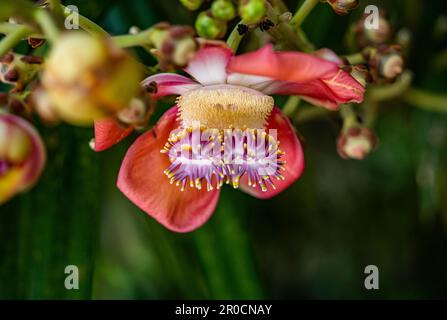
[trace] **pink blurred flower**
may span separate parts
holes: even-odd
[[[44,147],[38,132],[25,120],[17,116],[2,114],[0,117],[0,204],[4,203],[16,194],[30,188],[38,179],[44,167],[46,156]]]

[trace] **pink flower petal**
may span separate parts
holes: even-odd
[[[138,138],[128,151],[123,161],[118,178],[118,188],[133,202],[144,211],[150,215],[167,228],[177,232],[189,232],[199,227],[207,221],[215,210],[219,196],[218,190],[209,191],[187,188],[182,192],[180,188],[170,183],[168,178],[163,172],[170,164],[168,157],[160,152],[167,140],[171,131],[179,126],[177,119],[178,107],[173,107],[162,116],[155,127]]]
[[[188,67],[184,70],[196,79],[200,84],[205,85],[222,84],[226,83],[227,75],[226,68],[229,61],[233,54],[229,48],[218,46],[208,46],[198,51],[193,59],[190,61]]]
[[[270,78],[262,76],[251,75],[238,73],[232,73],[228,75],[227,79],[227,83],[233,85],[237,85],[242,86],[249,87],[255,90],[262,91],[276,81]]]
[[[299,95],[310,103],[315,105],[324,107],[331,110],[337,110],[340,104],[352,102],[361,103],[363,100],[365,88],[351,76],[346,72],[342,70],[339,70],[330,77],[311,81],[304,83],[284,82],[280,83],[278,82],[270,93],[273,94]]]
[[[180,95],[190,90],[196,89],[202,86],[194,81],[186,77],[177,74],[171,73],[159,73],[151,76],[142,81],[141,85],[145,88],[149,86],[153,83],[157,84],[156,85],[156,92],[151,96],[156,99],[168,95]]]
[[[343,60],[333,51],[331,49],[325,48],[323,48],[313,52],[312,54],[316,56],[332,62],[335,63],[340,66],[341,65],[343,64]]]
[[[282,112],[281,110],[275,107],[272,112],[268,120],[268,129],[276,129],[280,149],[285,152],[281,159],[281,160],[286,161],[284,174],[285,179],[280,181],[274,180],[276,189],[274,189],[269,186],[267,191],[263,192],[259,186],[254,187],[248,186],[248,182],[245,176],[241,179],[241,189],[245,192],[252,195],[257,198],[266,199],[273,197],[284,190],[300,177],[304,169],[305,160],[301,144],[295,133],[294,128],[286,116]]]
[[[306,82],[333,74],[338,68],[337,64],[325,60],[316,56],[299,52],[275,52],[272,45],[268,45],[256,51],[232,57],[228,65],[227,71],[267,77],[277,80],[300,82]]]
[[[118,143],[127,137],[134,129],[132,126],[126,126],[120,123],[113,117],[109,117],[104,119],[96,120],[94,123],[95,138],[94,139],[94,150],[98,152],[105,150]]]

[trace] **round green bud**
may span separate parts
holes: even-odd
[[[221,20],[226,21],[232,20],[236,15],[236,11],[234,6],[232,2],[228,0],[215,0],[212,5],[211,8],[211,12],[214,18],[221,19]]]
[[[227,28],[226,22],[212,17],[208,12],[201,12],[198,16],[195,23],[195,27],[198,35],[203,38],[210,39],[216,39],[221,38],[226,34]]]
[[[266,5],[265,0],[241,0],[239,4],[239,14],[240,16],[246,24],[253,24],[258,23],[264,18],[266,11]]]
[[[203,0],[180,0],[181,4],[185,7],[190,10],[196,10],[200,7],[203,2]]]

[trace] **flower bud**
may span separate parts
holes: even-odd
[[[213,16],[214,17],[221,20],[225,21],[229,21],[236,17],[236,10],[233,4],[230,0],[215,0],[212,4],[211,8],[211,12]]]
[[[404,69],[404,60],[400,51],[399,47],[395,46],[383,46],[376,49],[376,48],[365,51],[365,55],[368,59],[368,61],[370,68],[370,72],[374,82],[388,81],[392,81],[402,73]]]
[[[181,4],[188,9],[193,11],[198,9],[201,5],[203,2],[203,0],[180,0]]]
[[[368,17],[367,15],[364,15],[362,19],[359,20],[355,27],[355,36],[357,44],[362,48],[372,45],[374,46],[384,44],[389,42],[393,35],[393,29],[389,20],[388,20],[386,12],[382,10],[379,14],[378,29],[374,28],[367,28],[365,22]]]
[[[42,85],[48,93],[54,107],[59,116],[64,120],[75,125],[84,125],[91,124],[94,120],[117,112],[127,106],[131,99],[138,93],[141,76],[141,71],[136,61],[129,56],[126,52],[116,47],[107,39],[100,39],[81,32],[72,32],[62,36],[55,45],[47,61],[42,80]]]
[[[45,150],[41,138],[35,129],[27,122],[18,116],[2,114],[0,116],[0,205],[12,197],[12,196],[29,188],[34,184],[42,172],[45,162]]]
[[[349,159],[362,160],[376,147],[377,143],[377,138],[375,134],[371,129],[364,127],[358,126],[354,126],[349,128],[341,133],[337,141],[337,150],[340,156],[345,159]]]
[[[177,67],[185,67],[188,63],[194,56],[198,46],[195,40],[194,35],[195,35],[194,31],[191,27],[185,26],[171,26],[161,46],[161,52],[165,61]]]
[[[141,128],[147,125],[150,117],[155,108],[149,98],[135,98],[131,100],[131,101],[128,107],[120,111],[117,115],[117,119],[122,123],[128,126],[131,126],[135,128]]]
[[[404,65],[403,59],[400,54],[394,53],[390,53],[385,55],[384,54],[381,58],[380,65],[380,75],[388,79],[393,79],[395,78],[402,73],[403,69],[403,63]]]
[[[5,83],[10,84],[15,86],[15,91],[20,91],[29,83],[36,77],[41,68],[43,61],[40,57],[34,56],[26,56],[14,53],[8,53],[0,59],[0,81]]]
[[[198,16],[195,23],[195,27],[197,32],[199,36],[208,39],[216,39],[221,38],[225,36],[227,30],[227,26],[226,22],[212,17],[209,12],[201,12]]]
[[[265,15],[267,9],[266,5],[265,0],[240,0],[239,5],[239,14],[243,21],[247,24],[255,24],[261,22]]]
[[[345,15],[349,13],[349,11],[355,9],[359,4],[359,0],[327,0],[327,2],[338,15]]]

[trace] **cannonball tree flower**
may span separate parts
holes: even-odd
[[[52,102],[54,109],[62,120],[77,125],[89,125],[95,120],[117,112],[126,107],[132,98],[138,93],[141,71],[136,61],[130,57],[127,53],[113,44],[109,39],[97,38],[82,32],[71,32],[61,36],[55,44],[46,62],[42,80],[42,84]]]
[[[44,146],[40,137],[36,130],[25,120],[15,115],[0,114],[0,205],[8,200],[16,194],[30,188],[38,179],[44,167],[46,156]]]
[[[296,52],[274,52],[270,44],[257,51],[235,56],[229,48],[211,46],[201,49],[185,70],[193,79],[178,74],[156,74],[146,79],[142,85],[155,87],[154,98],[170,95],[178,95],[177,104],[166,112],[152,129],[139,137],[129,149],[123,161],[118,178],[118,188],[134,203],[170,230],[181,232],[192,231],[205,223],[212,214],[218,201],[220,187],[224,181],[258,198],[271,198],[286,188],[302,175],[304,167],[304,159],[302,147],[289,120],[274,104],[272,94],[298,95],[314,104],[336,110],[339,104],[350,102],[362,102],[364,87],[340,68],[337,63],[312,55]],[[199,149],[206,149],[210,143],[218,141],[226,130],[233,130],[235,140],[242,138],[244,144],[239,163],[217,164],[213,159],[192,151],[197,142]],[[261,153],[276,163],[268,174],[261,174],[263,163],[251,157],[248,146],[260,142]],[[206,128],[217,135],[206,141],[193,142],[194,127],[202,132]],[[101,137],[102,141],[110,139],[116,142],[117,133],[112,130],[99,130],[94,134],[107,134],[108,138]],[[265,129],[269,132],[256,137],[257,132]],[[270,130],[276,130],[276,137],[270,134]],[[200,123],[199,127],[195,127],[194,122]]]

